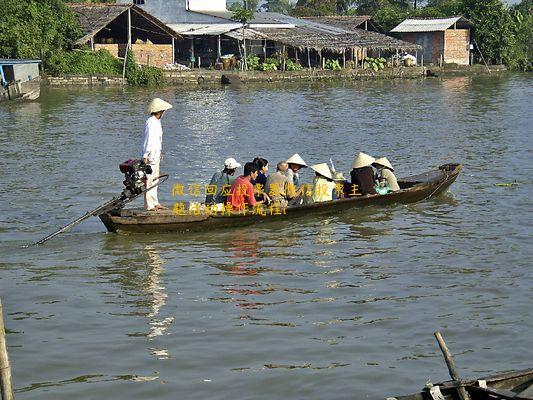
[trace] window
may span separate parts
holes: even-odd
[[[133,4],[138,5],[143,5],[145,4],[145,0],[133,0]]]

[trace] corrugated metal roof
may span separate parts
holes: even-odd
[[[40,63],[43,61],[36,59],[0,59],[0,65],[10,65],[27,64],[31,64]]]
[[[407,19],[402,22],[390,31],[393,32],[398,32],[402,33],[413,32],[426,32],[445,31],[453,25],[458,22],[462,19],[465,21],[469,22],[469,21],[460,16],[458,17],[443,18],[427,19]]]
[[[176,32],[183,35],[194,36],[217,35],[221,35],[243,27],[240,23],[223,23],[221,24],[167,24],[167,26]]]
[[[300,17],[303,19],[329,25],[336,26],[343,29],[349,29],[358,28],[365,22],[372,20],[372,16],[366,16],[362,15],[360,16],[329,16],[307,17]]]

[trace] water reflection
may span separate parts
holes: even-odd
[[[163,307],[167,304],[168,296],[164,281],[166,260],[161,256],[161,249],[157,244],[149,242],[143,244],[141,249],[134,249],[135,245],[121,237],[114,237],[109,234],[104,242],[104,250],[115,254],[113,265],[109,267],[105,266],[99,266],[100,275],[113,282],[120,283],[123,294],[113,297],[113,301],[119,302],[124,297],[127,303],[131,304],[136,308],[129,316],[142,316],[147,318],[148,332],[141,332],[129,333],[128,336],[144,336],[152,340],[159,336],[165,335],[175,319],[171,316],[164,316],[162,312]],[[168,349],[149,347],[150,353],[160,359],[165,359],[169,357]]]

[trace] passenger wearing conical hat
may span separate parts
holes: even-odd
[[[379,174],[381,178],[385,179],[388,185],[392,189],[390,190],[394,192],[400,190],[397,180],[393,172],[394,170],[390,162],[386,157],[381,157],[383,158],[376,159],[372,165],[377,169]]]
[[[147,176],[146,187],[151,187],[156,183],[159,176],[159,167],[162,156],[162,138],[163,132],[161,123],[161,119],[165,111],[171,109],[172,105],[163,100],[158,98],[154,98],[148,107],[147,111],[150,115],[145,124],[142,146],[141,155],[142,160],[152,168],[152,173]],[[159,203],[157,195],[157,186],[144,194],[144,206],[146,210],[151,211],[167,209]]]
[[[364,153],[360,152],[355,158],[352,164],[351,179],[352,185],[356,185],[356,191],[357,195],[372,195],[376,194],[374,172],[371,164],[376,161],[374,158]]]
[[[296,153],[286,160],[289,167],[286,174],[287,176],[293,183],[297,189],[300,185],[300,179],[298,171],[303,168],[307,168],[307,164],[305,162],[298,153]]]
[[[312,198],[313,202],[318,202],[331,201],[333,198],[333,191],[335,188],[335,183],[330,169],[326,163],[321,163],[310,166],[311,169],[315,171],[315,177],[313,183]]]

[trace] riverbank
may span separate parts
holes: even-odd
[[[175,85],[220,84],[224,75],[226,82],[233,83],[262,82],[279,82],[329,80],[362,80],[385,79],[413,79],[423,77],[426,72],[425,67],[402,67],[398,68],[386,68],[377,72],[366,69],[345,69],[340,71],[309,69],[298,71],[225,71],[202,69],[183,71],[164,71],[164,82],[168,85]],[[45,77],[46,85],[53,86],[118,86],[128,83],[123,77],[117,76],[71,75],[57,77]]]
[[[427,76],[471,76],[507,72],[507,68],[502,65],[491,66],[487,67],[483,65],[463,66],[452,64],[441,67],[436,66],[422,67],[396,67],[375,71],[368,69],[344,69],[339,71],[314,69],[298,71],[226,71],[203,69],[199,69],[184,71],[164,71],[164,85],[174,86],[206,84],[219,84],[223,81],[230,84],[238,83],[285,82],[310,81],[362,80],[401,79],[415,79]],[[119,76],[71,75],[57,77],[45,77],[45,83],[50,86],[119,86],[127,84],[127,80]]]
[[[459,65],[455,64],[446,64],[441,67],[435,66],[428,66],[426,71],[428,76],[430,76],[433,74],[445,77],[448,76],[466,76],[485,75],[495,73],[501,73],[508,72],[507,66],[502,65],[493,65],[487,66],[479,64],[468,66]]]

